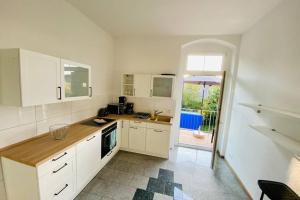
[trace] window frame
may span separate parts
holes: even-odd
[[[224,71],[224,65],[225,55],[226,57],[225,53],[206,52],[204,53],[195,53],[187,54],[186,57],[185,66],[186,66],[184,71],[188,73],[195,72],[199,73],[203,72],[208,73],[220,72]],[[221,56],[222,58],[221,69],[219,70],[214,71],[206,70],[188,70],[188,57],[190,56],[205,56],[203,57],[208,56]]]

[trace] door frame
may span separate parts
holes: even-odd
[[[215,160],[217,151],[218,139],[219,134],[220,120],[222,111],[222,107],[223,103],[224,93],[226,78],[226,71],[224,70],[225,71],[220,71],[208,72],[210,71],[195,72],[191,71],[188,75],[195,76],[222,76],[222,80],[220,86],[220,96],[218,101],[219,107],[218,105],[217,119],[216,117],[215,131],[213,141],[213,146],[212,150],[210,150],[196,146],[192,145],[182,144],[179,143],[180,131],[180,113],[179,116],[179,132],[176,138],[178,142],[177,142],[176,146],[178,146],[196,149],[207,151],[211,151],[212,153],[211,164],[211,168],[214,169]],[[183,88],[182,86],[181,97],[183,94]],[[184,83],[184,78],[182,84],[183,85]]]
[[[220,88],[220,96],[218,102],[218,110],[217,115],[215,128],[215,132],[213,140],[213,146],[211,162],[211,168],[213,169],[215,168],[215,164],[217,151],[218,137],[219,133],[220,121],[222,110],[224,94],[225,85],[226,75],[226,71],[223,71],[222,80]]]

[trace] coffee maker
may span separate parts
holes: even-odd
[[[119,104],[124,105],[126,105],[127,101],[127,98],[124,96],[120,96],[119,99]]]
[[[134,108],[134,103],[132,103],[128,102],[126,105],[125,113],[128,114],[133,114],[134,113],[133,106]]]

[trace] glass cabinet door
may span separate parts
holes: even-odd
[[[83,97],[87,97],[91,96],[91,92],[90,81],[91,83],[90,76],[90,67],[88,66],[72,63],[68,62],[64,62],[63,64],[64,92],[64,97],[67,98]]]
[[[167,97],[171,98],[172,97],[173,83],[173,77],[161,76],[153,76],[152,79],[152,96],[157,97]]]

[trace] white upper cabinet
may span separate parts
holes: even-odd
[[[62,87],[62,97],[65,101],[78,100],[84,99],[92,97],[91,75],[91,67],[87,65],[78,63],[71,61],[62,59],[61,61]]]
[[[168,98],[172,98],[173,96],[173,90],[175,77],[173,76],[161,75],[139,74],[123,74],[122,77],[122,95],[128,96],[143,97],[153,97]]]
[[[171,98],[173,94],[174,76],[168,76],[158,75],[154,75],[153,77],[152,75],[151,88],[151,96],[154,97],[160,97]]]
[[[91,68],[90,66],[69,61],[39,53],[21,49],[0,49],[0,103],[6,105],[27,107],[28,106],[55,103],[71,100],[79,100],[85,98],[90,98],[92,94],[91,79]]]
[[[59,93],[60,81],[60,59],[58,58],[22,49],[6,49],[0,51],[0,72],[1,86],[0,95],[1,103],[6,105],[21,106],[28,106],[51,103],[55,103],[59,102],[61,98]]]
[[[137,97],[150,97],[151,93],[150,91],[151,83],[151,75],[145,74],[135,74],[134,77],[134,96]]]

